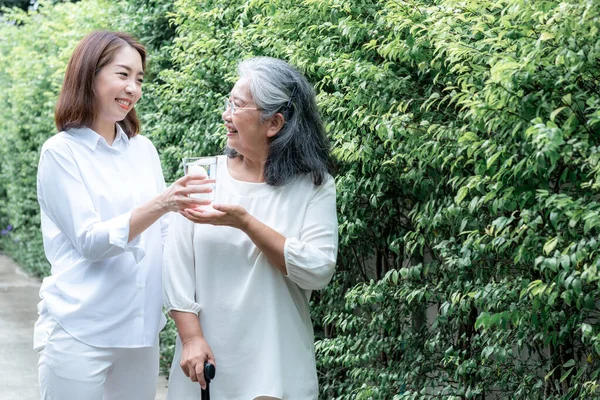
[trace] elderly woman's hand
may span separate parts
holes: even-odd
[[[215,204],[211,207],[202,207],[194,209],[187,209],[179,212],[191,221],[196,223],[229,226],[242,230],[266,256],[271,263],[284,274],[287,275],[287,271],[284,254],[284,249],[286,238],[281,234],[252,216],[245,208],[237,205],[231,205]]]
[[[212,191],[209,183],[213,183],[216,181],[207,179],[205,175],[197,174],[189,174],[180,178],[164,191],[160,197],[161,206],[166,210],[175,212],[207,205],[210,204],[210,201],[191,197],[188,195],[199,193],[208,193]]]
[[[204,375],[204,366],[206,362],[210,363],[216,366],[215,358],[210,347],[204,338],[199,336],[195,336],[182,343],[182,352],[180,362],[180,366],[186,376],[190,378],[191,381],[198,382],[204,390],[206,387],[206,381]]]
[[[200,224],[210,224],[215,225],[228,226],[244,230],[252,216],[243,207],[236,205],[231,205],[213,204],[212,207],[203,207],[192,209],[186,209],[179,212],[181,214],[191,221]]]

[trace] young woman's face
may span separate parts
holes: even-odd
[[[132,47],[127,45],[119,49],[113,60],[99,71],[94,81],[94,90],[98,107],[97,120],[112,123],[123,120],[127,114],[134,106],[140,98],[142,94],[142,84],[144,72],[143,73],[141,55]]]

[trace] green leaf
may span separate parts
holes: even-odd
[[[577,278],[575,278],[574,280],[573,278],[572,285],[573,291],[576,296],[579,296],[582,292],[582,284],[581,279]]]
[[[573,371],[574,367],[573,367],[569,369],[561,376],[561,377],[559,381],[561,384],[565,379],[569,378],[568,377],[571,373]]]
[[[468,187],[464,186],[459,189],[455,198],[455,202],[456,204],[460,204],[466,196],[468,193]]]
[[[557,115],[563,110],[567,108],[565,105],[554,110],[550,115],[550,120],[553,121],[554,121]]]
[[[556,237],[549,240],[544,244],[543,249],[544,253],[547,255],[548,255],[554,250],[557,245],[558,241],[558,237]]]
[[[487,169],[489,169],[494,163],[502,153],[503,152],[498,152],[493,155],[487,160],[486,165]]]
[[[567,368],[575,365],[575,360],[573,359],[568,360],[565,364],[564,362],[563,366],[565,368]]]
[[[553,34],[549,32],[543,32],[540,37],[540,40],[543,41],[549,40],[554,38],[555,37],[554,34]]]

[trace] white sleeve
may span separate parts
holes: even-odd
[[[149,141],[153,155],[152,155],[155,166],[155,172],[156,180],[157,194],[161,194],[166,190],[166,186],[161,164],[159,155],[156,149],[153,144]],[[161,242],[163,249],[166,242],[168,231],[169,224],[171,219],[171,212],[167,212],[159,219],[160,223],[161,233]]]
[[[106,221],[101,221],[76,163],[65,150],[45,149],[42,153],[38,167],[38,199],[40,206],[52,221],[67,237],[81,255],[92,262],[109,258],[121,254],[126,251],[132,252],[137,263],[145,256],[141,235],[128,242],[131,212],[125,213]]]
[[[291,237],[286,239],[284,247],[284,256],[289,279],[296,283],[300,288],[308,290],[316,290],[324,288],[332,278],[336,263],[338,243],[338,227],[336,209],[336,200],[335,183],[333,177],[329,177],[324,183],[316,188],[315,194],[309,203],[301,230],[297,238]]]
[[[193,234],[194,224],[181,215],[177,213],[172,217],[164,253],[163,266],[163,301],[167,312],[173,310],[193,313],[198,314],[202,307],[196,302],[195,297],[196,282],[195,273],[195,260],[193,247]]]

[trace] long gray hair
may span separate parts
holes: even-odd
[[[275,186],[283,185],[299,174],[311,174],[314,185],[321,185],[327,173],[333,173],[333,163],[329,153],[329,143],[317,108],[314,89],[296,69],[284,61],[268,57],[255,57],[243,61],[238,68],[239,78],[248,77],[250,91],[255,103],[261,110],[261,123],[281,112],[285,122],[281,130],[270,140],[264,175],[267,184]],[[234,149],[226,147],[226,153],[230,158],[239,155]]]

